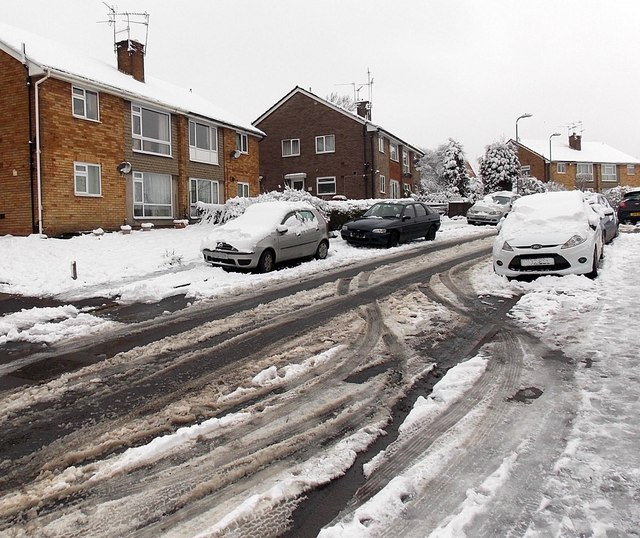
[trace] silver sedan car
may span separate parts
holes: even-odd
[[[215,228],[202,240],[201,249],[205,261],[214,266],[263,272],[272,271],[278,263],[312,257],[323,259],[327,257],[329,247],[328,226],[323,216],[311,204],[294,202],[265,202],[251,204],[241,216]]]

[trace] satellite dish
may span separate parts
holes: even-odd
[[[117,171],[122,175],[129,174],[132,170],[132,166],[130,162],[124,162],[120,163],[117,167]]]
[[[241,151],[239,150],[234,150],[231,155],[232,157],[232,158],[236,159],[240,157],[241,153]]]

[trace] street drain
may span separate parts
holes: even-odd
[[[508,402],[512,402],[514,401],[522,403],[530,403],[530,401],[539,398],[543,393],[543,391],[535,387],[529,387],[520,390],[513,396],[507,399]]]

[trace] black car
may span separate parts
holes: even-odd
[[[618,221],[621,223],[629,222],[634,223],[640,221],[640,190],[636,190],[625,193],[618,206],[617,213],[618,211]]]
[[[421,202],[403,201],[388,201],[376,203],[365,212],[362,217],[347,222],[341,229],[341,237],[350,244],[359,245],[382,246],[391,247],[418,238],[429,240],[435,239],[436,233],[440,226],[440,214]]]

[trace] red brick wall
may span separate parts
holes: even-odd
[[[226,178],[224,192],[224,201],[237,196],[237,182],[249,183],[249,195],[253,197],[261,193],[259,177],[260,157],[261,148],[258,137],[248,135],[248,153],[242,154],[237,158],[230,156],[236,149],[236,130],[227,128],[219,128],[220,145],[223,149],[219,157],[224,164]]]
[[[32,231],[31,180],[29,162],[29,110],[26,72],[21,63],[0,50],[0,234],[29,235]]]
[[[316,196],[316,177],[336,176],[336,193],[352,198],[362,198],[365,192],[364,163],[366,159],[363,125],[305,95],[299,93],[294,95],[256,126],[266,133],[266,137],[260,144],[260,172],[263,176],[263,191],[280,190],[284,187],[284,174],[305,172],[307,176],[305,183],[306,189]],[[315,136],[335,134],[336,153],[315,154]],[[300,139],[301,156],[282,157],[282,139]],[[366,154],[370,159],[370,149]],[[366,180],[370,183],[370,176]]]

